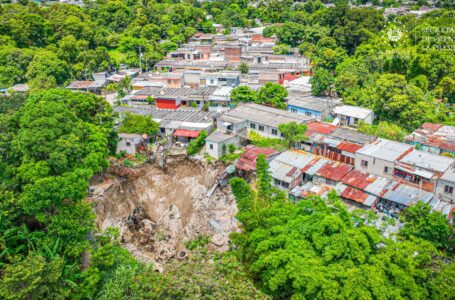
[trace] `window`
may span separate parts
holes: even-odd
[[[361,166],[366,168],[367,166],[368,168],[368,161],[364,160],[361,160]]]
[[[264,126],[260,125],[259,125],[258,129],[260,130],[258,131],[264,131]]]
[[[129,147],[131,146],[131,143],[130,142],[126,142],[126,146]]]
[[[212,151],[213,149],[213,144],[209,144],[209,147]]]
[[[390,174],[390,171],[388,166],[385,166],[384,169],[384,173],[386,174]]]
[[[255,129],[256,128],[256,124],[252,123],[250,123],[250,127],[251,129]]]
[[[359,120],[358,118],[354,118],[354,124],[358,124]]]
[[[272,129],[271,131],[273,135],[278,135],[278,133],[277,129]]]
[[[296,113],[297,113],[297,109],[293,108],[291,108],[291,112]]]
[[[449,194],[453,194],[453,191],[454,187],[452,186],[445,185],[444,192],[444,193]]]
[[[305,116],[310,116],[311,118],[312,114],[311,112],[310,112],[305,112]]]

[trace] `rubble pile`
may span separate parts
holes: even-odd
[[[228,249],[228,237],[231,232],[238,230],[235,218],[237,211],[236,204],[229,187],[218,187],[213,194],[209,193],[216,181],[217,175],[223,171],[223,166],[210,164],[190,159],[183,155],[166,158],[166,167],[162,169],[157,160],[154,164],[144,166],[141,171],[140,176],[126,179],[115,177],[91,186],[92,194],[90,198],[96,203],[95,207],[98,227],[102,229],[111,226],[120,228],[122,244],[137,257],[146,261],[152,260],[156,262],[165,261],[171,258],[184,258],[190,253],[185,247],[185,242],[200,236],[210,236],[211,242],[208,246],[210,250],[224,251]]]

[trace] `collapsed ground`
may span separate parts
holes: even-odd
[[[126,178],[112,175],[113,171],[103,180],[99,180],[91,186],[91,200],[95,202],[95,208],[97,225],[101,230],[111,226],[120,229],[122,244],[139,259],[146,261],[162,262],[175,257],[179,258],[188,255],[189,250],[185,247],[186,242],[202,236],[210,236],[209,250],[224,251],[228,249],[228,237],[231,232],[238,230],[235,218],[237,211],[236,204],[229,187],[222,188],[218,187],[211,196],[206,195],[216,182],[217,175],[224,171],[224,166],[220,164],[210,164],[190,159],[183,155],[167,157],[166,166],[162,169],[158,163],[147,164],[136,171],[134,178]]]

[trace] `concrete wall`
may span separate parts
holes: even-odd
[[[136,152],[136,145],[140,143],[141,143],[142,139],[140,137],[134,138],[120,137],[119,142],[118,140],[117,148],[116,152],[119,153],[123,151],[124,151],[129,154],[135,154]]]
[[[317,111],[304,108],[296,106],[290,105],[289,104],[287,110],[291,112],[293,112],[304,115],[310,116],[314,118],[319,121],[321,121],[326,118],[327,115],[326,112]]]
[[[436,194],[441,200],[453,203],[455,204],[455,183],[444,180],[440,180],[437,182],[436,189]],[[446,193],[445,192],[445,187],[448,186],[454,188],[452,194]]]
[[[206,141],[206,153],[210,156],[216,159],[218,159],[227,153],[228,153],[228,145],[233,143],[236,147],[240,146],[240,141],[238,137],[237,136],[233,136],[233,137],[225,141],[216,143],[217,142],[214,142]],[[226,149],[224,153],[223,151],[223,145],[226,145]]]
[[[370,173],[375,175],[389,178],[393,178],[393,173],[394,163],[387,161],[356,153],[355,156],[355,169],[363,172]],[[362,162],[363,160],[368,162],[367,168],[362,166]],[[384,173],[386,165],[389,173]]]

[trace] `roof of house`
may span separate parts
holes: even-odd
[[[246,171],[255,170],[256,168],[256,160],[258,155],[260,154],[264,154],[266,158],[267,157],[271,157],[270,156],[278,153],[277,151],[272,148],[261,148],[253,145],[249,145],[243,148],[246,151],[241,155],[236,164],[236,168],[239,169]]]
[[[158,109],[152,107],[146,106],[114,106],[114,112],[122,113],[129,112],[129,113],[150,116],[156,121],[160,123],[164,121],[180,121],[184,122],[207,123],[213,123],[213,119],[215,116],[215,112],[208,112],[197,110],[188,110],[180,109],[176,110]]]
[[[332,162],[326,164],[317,171],[316,175],[319,176],[332,180],[336,181],[340,181],[353,167],[349,165],[343,163],[337,162]]]
[[[455,151],[455,126],[451,126],[438,124],[428,123],[424,123],[421,127],[405,137],[405,140],[411,142],[416,141],[426,145],[439,148],[444,150]]]
[[[413,146],[404,143],[383,139],[379,139],[374,142],[366,145],[362,148],[357,151],[357,154],[360,154],[376,158],[383,160],[392,162],[398,160],[408,153],[413,150]]]
[[[176,98],[183,97],[187,97],[208,96],[213,94],[219,87],[210,86],[209,87],[187,88],[166,88],[146,87],[142,89],[135,92],[133,96],[151,96],[157,98],[164,97]]]
[[[344,140],[358,144],[363,145],[370,142],[374,141],[376,138],[375,136],[361,133],[351,129],[337,127],[334,131],[329,134],[330,137],[335,138],[340,140]]]
[[[73,81],[67,86],[65,87],[68,89],[75,89],[79,90],[84,89],[92,89],[101,88],[104,84],[104,82],[98,81]]]
[[[233,133],[228,133],[222,132],[217,130],[217,131],[212,132],[206,139],[206,141],[210,142],[217,143],[223,142],[235,137],[236,135]]]
[[[281,154],[274,158],[274,160],[282,162],[297,168],[300,169],[304,168],[309,163],[314,159],[314,155],[310,154],[310,153],[299,150],[290,150],[288,151],[282,152]]]
[[[356,153],[356,151],[357,151],[363,147],[362,145],[354,144],[356,143],[352,143],[345,141],[343,141],[335,147],[338,149],[347,152],[352,153]]]
[[[360,203],[367,206],[372,206],[377,199],[378,199],[376,196],[370,195],[360,190],[348,186],[344,188],[340,195],[343,198],[351,200],[355,202]]]
[[[335,131],[337,128],[336,126],[331,124],[319,122],[311,122],[307,124],[307,135],[312,135],[313,133],[324,134],[322,135],[327,135]]]
[[[452,164],[440,178],[441,180],[445,180],[446,181],[455,183],[455,164]]]
[[[360,189],[364,189],[369,185],[375,181],[376,181],[377,177],[357,170],[352,170],[346,174],[341,180],[344,184]]]
[[[225,115],[235,117],[241,119],[248,120],[260,124],[269,125],[267,126],[277,127],[281,124],[286,124],[291,122],[295,122],[299,124],[306,122],[312,119],[310,117],[274,108],[266,106],[250,103],[248,103],[239,105],[234,109],[227,112]]]
[[[201,131],[195,130],[181,129],[177,129],[173,134],[174,136],[181,137],[186,137],[195,138],[199,136],[200,132]]]
[[[424,201],[422,202],[429,203],[433,199],[434,195],[433,193],[429,192],[409,186],[403,184],[399,184],[390,189],[381,197],[387,200],[407,206],[409,206],[419,201]]]
[[[415,167],[424,169],[444,173],[455,161],[455,159],[435,154],[414,149],[414,150],[404,156],[400,159],[400,163],[404,163]]]
[[[276,160],[272,160],[269,165],[269,170],[272,177],[281,181],[288,183],[290,183],[295,179],[301,174],[301,171],[297,168],[288,164]]]
[[[336,99],[334,99],[327,97],[304,96],[297,96],[290,93],[290,96],[288,96],[288,106],[292,106],[302,108],[313,111],[322,112],[337,104]]]
[[[304,185],[294,187],[290,192],[292,195],[297,196],[304,198],[305,198],[312,195],[319,196],[325,198],[330,191],[333,190],[333,187],[328,185],[313,183],[312,181],[308,181],[303,184]]]
[[[370,109],[362,107],[346,105],[341,105],[343,106],[338,106],[334,108],[333,112],[336,114],[344,115],[360,119],[364,119],[373,113],[374,112]]]

